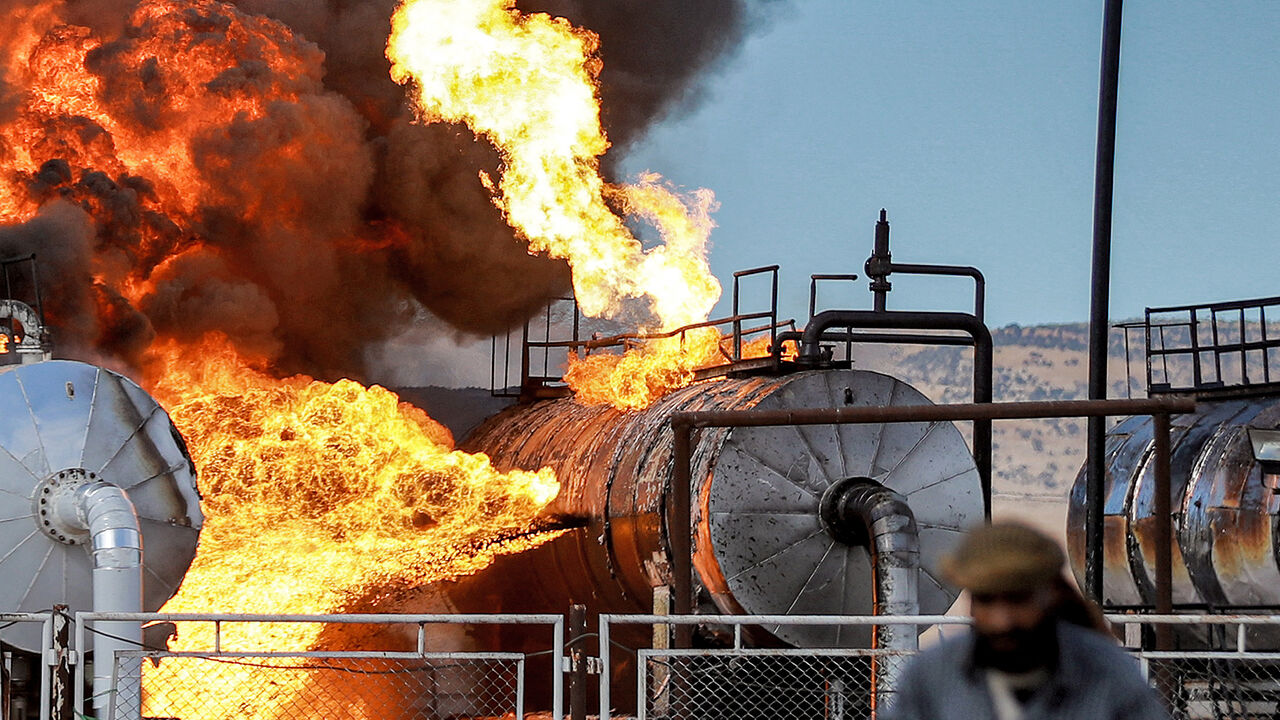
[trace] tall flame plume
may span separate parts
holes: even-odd
[[[598,38],[591,32],[544,14],[521,14],[512,0],[408,0],[397,9],[387,50],[393,78],[410,86],[423,122],[463,123],[496,146],[504,162],[500,178],[481,177],[508,221],[528,243],[530,251],[567,259],[572,267],[575,296],[584,313],[592,317],[615,317],[629,299],[643,299],[656,320],[650,330],[667,331],[705,320],[722,290],[708,267],[706,255],[716,201],[709,189],[681,195],[654,173],[644,173],[635,184],[608,184],[600,176],[600,158],[610,146],[601,125],[597,96]],[[620,407],[638,407],[692,379],[688,369],[706,356],[707,342],[658,341],[624,361],[576,362],[566,377],[584,401],[608,401]],[[661,243],[647,250],[628,227],[627,219],[646,223],[657,230]]]

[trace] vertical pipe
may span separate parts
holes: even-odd
[[[778,288],[778,270],[775,268],[772,272],[771,295],[771,303],[770,326],[771,340],[770,345],[771,349],[777,342],[777,327],[778,323],[777,316]],[[1265,342],[1265,318],[1264,321],[1264,333],[1263,338]],[[1264,364],[1266,354],[1264,350]]]
[[[568,639],[570,663],[571,668],[569,702],[570,720],[586,720],[586,696],[587,671],[584,646],[586,631],[586,606],[579,604],[570,605],[568,627]]]
[[[991,517],[993,492],[992,483],[993,428],[991,419],[974,419],[972,428],[974,460],[979,473],[984,506],[984,516],[989,522]],[[982,332],[974,335],[974,357],[973,402],[978,403],[993,403],[993,343],[989,332]]]
[[[668,523],[669,539],[672,555],[674,611],[677,616],[692,614],[692,578],[690,498],[691,470],[691,424],[673,419],[674,447],[673,470]],[[691,627],[686,624],[676,624],[674,648],[690,648]]]
[[[608,614],[601,614],[598,618],[598,652],[601,662],[601,667],[599,687],[599,718],[605,720],[611,718],[610,676],[611,664],[610,650],[611,644]]]
[[[530,381],[530,362],[529,347],[528,343],[529,339],[529,326],[527,320],[524,324],[522,332],[521,355],[521,398],[532,398],[532,389]]]
[[[54,618],[51,613],[42,623],[42,641],[41,645],[42,655],[40,666],[40,689],[39,720],[51,720],[50,716],[52,676],[48,654],[53,646],[53,628]]]
[[[1106,0],[1104,14],[1098,116],[1093,227],[1092,280],[1090,323],[1088,397],[1092,400],[1106,399],[1111,234],[1115,144],[1122,8],[1122,0]],[[1105,417],[1090,417],[1087,426],[1086,538],[1086,594],[1096,602],[1102,603],[1102,588],[1105,430]]]
[[[870,288],[874,296],[873,309],[877,312],[884,312],[887,308],[887,294],[892,285],[887,280],[891,262],[891,254],[889,248],[889,227],[886,210],[882,208],[879,219],[876,224],[872,257],[868,260],[864,269],[866,273],[871,279]]]
[[[733,324],[733,361],[741,360],[741,321],[739,317],[739,276],[735,274],[733,282],[732,308]]]
[[[43,304],[35,260],[36,256],[33,252],[29,257],[31,274],[32,274],[33,291],[35,296],[36,304],[36,308],[42,329],[45,323],[45,317],[43,311]]]
[[[70,657],[69,635],[70,631],[70,619],[65,605],[55,605],[53,609],[53,649],[54,655],[46,664],[54,665],[50,700],[52,716],[60,720],[69,720],[84,707],[83,658],[83,637],[77,633],[75,649],[82,654],[74,672],[69,665]]]
[[[553,676],[552,688],[553,694],[552,702],[553,706],[552,710],[553,720],[563,720],[563,681],[564,667],[563,663],[564,655],[564,618],[557,618],[553,626],[553,666],[552,670]]]
[[[1158,413],[1153,416],[1154,427],[1155,479],[1154,513],[1156,522],[1155,564],[1156,614],[1172,614],[1172,546],[1173,540],[1171,502],[1170,461],[1170,443],[1171,421],[1168,413]],[[1158,624],[1156,628],[1156,650],[1172,650],[1172,628],[1167,624]]]
[[[521,658],[518,662],[518,666],[516,678],[516,711],[514,720],[524,720],[525,694],[525,659]]]

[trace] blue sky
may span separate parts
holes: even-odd
[[[719,310],[726,314],[732,271],[763,264],[782,264],[782,313],[804,320],[810,273],[862,272],[878,210],[888,208],[895,261],[977,265],[988,277],[987,321],[992,325],[1083,321],[1087,319],[1102,1],[942,0],[872,3],[844,0],[795,0],[778,6],[708,83],[699,103],[654,128],[623,165],[630,172],[651,169],[686,187],[709,187],[719,196],[711,266],[727,289]],[[1131,0],[1125,3],[1117,145],[1111,317],[1134,317],[1147,307],[1280,294],[1280,2],[1273,0]],[[972,297],[968,281],[898,277],[889,308],[967,309]],[[871,307],[864,278],[848,288],[832,286],[821,296],[825,306]]]

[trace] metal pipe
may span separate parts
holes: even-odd
[[[670,531],[669,542],[674,560],[673,585],[674,598],[672,604],[677,615],[692,613],[692,589],[691,522],[691,474],[690,461],[692,441],[692,425],[677,421],[678,415],[672,416],[674,465],[672,474],[671,503],[668,520]],[[690,648],[691,629],[687,626],[676,626],[674,636],[674,648]]]
[[[869,343],[902,344],[921,344],[945,346],[973,347],[972,338],[963,336],[902,333],[872,333],[845,331],[839,332],[828,330],[823,332],[819,339],[820,342]],[[777,335],[778,347],[787,342],[799,342],[802,338],[802,331],[785,331]],[[774,354],[780,354],[780,350]]]
[[[673,414],[670,420],[674,436],[671,505],[668,509],[669,542],[672,553],[672,580],[676,592],[675,609],[677,616],[690,614],[692,605],[692,559],[690,551],[690,492],[691,434],[694,428],[865,423],[1051,418],[1056,417],[1096,417],[1134,415],[1151,415],[1193,412],[1197,404],[1191,398],[1159,397],[1146,399],[1130,399],[964,404],[917,406],[820,408],[796,410],[758,410],[683,412]],[[689,629],[676,620],[676,648],[688,647]]]
[[[849,478],[830,485],[820,501],[819,514],[823,526],[837,541],[864,546],[869,551],[873,580],[873,615],[913,615],[919,613],[918,573],[920,566],[919,536],[914,516],[905,497],[891,489],[867,478]],[[918,651],[918,634],[914,625],[877,625],[873,637],[873,648],[886,651],[913,652]],[[883,663],[878,655],[872,657],[873,686],[886,693],[896,686],[899,664],[894,657]]]
[[[73,496],[78,521],[90,534],[94,566],[92,574],[94,612],[140,612],[142,607],[142,541],[136,511],[124,490],[110,483],[96,481],[80,487]],[[120,718],[123,711],[132,717],[141,717],[141,659],[116,660],[116,651],[137,650],[143,646],[141,622],[116,621],[96,623],[93,704],[97,717]]]
[[[975,281],[974,315],[982,321],[985,311],[985,277],[980,270],[972,266],[966,266],[931,264],[890,263],[890,272],[895,273],[906,274],[969,277]]]
[[[811,281],[809,301],[809,312],[808,316],[812,318],[816,312],[816,300],[817,284],[819,280],[842,280],[855,281],[860,277],[855,274],[812,274]]]
[[[889,226],[886,209],[882,208],[875,229],[873,252],[864,265],[864,272],[871,279],[869,287],[874,296],[873,307],[875,312],[886,312],[887,293],[893,288],[887,278],[891,271],[891,254],[889,248]]]
[[[587,675],[586,651],[584,645],[586,638],[586,605],[574,604],[570,606],[568,628],[568,641],[571,672],[570,677],[569,710],[570,720],[585,720],[587,709],[586,705]]]
[[[818,408],[793,410],[753,410],[685,412],[672,415],[673,428],[687,426],[691,428],[862,423],[913,422],[1054,418],[1059,417],[1093,417],[1187,413],[1195,411],[1194,398],[1158,397],[1145,399],[1113,399],[1101,401],[1088,400],[949,404],[914,406]]]
[[[973,389],[975,403],[990,403],[993,398],[993,345],[990,331],[983,322],[974,315],[950,312],[867,311],[833,310],[820,313],[812,318],[802,333],[799,360],[813,362],[818,358],[820,340],[825,330],[836,326],[853,327],[964,331],[973,338],[974,354]],[[981,480],[985,513],[989,519],[991,510],[991,473],[992,439],[990,420],[986,419],[974,419],[973,432],[973,453]]]
[[[1104,12],[1096,151],[1088,378],[1088,399],[1103,400],[1107,395],[1107,371],[1110,259],[1115,144],[1122,8],[1122,0],[1106,0]],[[1103,545],[1105,426],[1103,418],[1090,418],[1087,425],[1086,534],[1086,594],[1101,605],[1103,597]]]

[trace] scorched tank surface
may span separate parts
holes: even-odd
[[[873,535],[898,533],[904,543],[919,541],[913,576],[897,583],[917,586],[920,613],[944,613],[956,595],[939,580],[938,561],[965,529],[983,521],[983,506],[978,472],[964,438],[952,423],[918,423],[718,428],[697,431],[693,438],[692,515],[694,568],[699,602],[705,611],[759,614],[871,614],[876,586],[872,565]],[[587,525],[527,554],[525,561],[501,563],[519,575],[504,575],[521,602],[504,606],[560,611],[570,602],[582,602],[602,612],[650,611],[653,586],[663,584],[671,561],[664,514],[672,477],[671,414],[683,411],[922,405],[930,402],[914,388],[888,375],[858,370],[815,370],[778,377],[722,378],[676,390],[641,412],[583,405],[571,398],[514,406],[488,420],[464,443],[467,451],[488,453],[500,469],[553,467],[563,486],[551,511],[583,519]],[[846,527],[830,507],[854,496],[876,497],[902,509],[902,518],[866,515],[868,527]],[[773,629],[784,641],[831,646],[864,645],[870,638],[866,632],[786,627]]]

